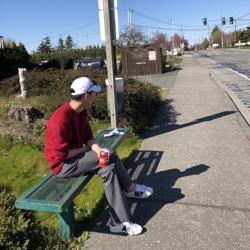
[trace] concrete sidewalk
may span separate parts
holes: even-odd
[[[208,249],[250,249],[250,198],[249,194],[250,186],[250,137],[249,129],[244,120],[222,88],[209,77],[208,70],[199,65],[191,55],[184,56],[183,70],[179,71],[173,87],[153,129],[147,133],[140,150],[134,154],[133,164],[130,173],[133,179],[154,186],[155,194],[149,200],[131,200],[131,209],[134,215],[133,221],[145,226],[145,232],[138,236],[125,236],[110,234],[106,227],[108,222],[106,211],[99,219],[84,247],[86,249]]]

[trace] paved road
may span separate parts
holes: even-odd
[[[211,77],[216,81],[224,88],[244,117],[250,126],[250,78],[246,77],[249,75],[250,67],[250,51],[246,50],[243,51],[239,50],[216,50],[212,51],[211,50],[207,51],[201,51],[195,54],[197,59],[202,66],[207,68]]]
[[[148,131],[140,149],[134,153],[132,164],[129,172],[133,179],[153,186],[155,190],[153,196],[146,200],[130,200],[131,209],[134,221],[143,225],[145,229],[143,234],[133,237],[110,234],[107,228],[108,219],[106,210],[99,218],[85,245],[85,249],[132,250],[156,249],[163,250],[184,250],[188,249],[207,250],[250,250],[250,244],[250,170],[249,166],[250,158],[250,131],[245,121],[223,89],[210,76],[204,59],[193,55],[185,55],[183,70],[179,71],[167,100],[158,117],[153,128]],[[169,81],[166,73],[165,82]]]
[[[214,50],[198,51],[197,53],[218,63],[224,66],[232,69],[240,73],[245,75],[250,78],[250,50],[234,49],[216,49],[218,50]]]

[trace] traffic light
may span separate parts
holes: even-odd
[[[222,17],[221,20],[221,24],[224,25],[226,24],[226,20],[225,17]]]
[[[234,18],[232,17],[229,18],[229,23],[232,24],[234,23]]]
[[[203,25],[207,25],[207,18],[203,18]]]

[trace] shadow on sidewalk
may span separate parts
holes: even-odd
[[[195,175],[201,174],[209,169],[210,167],[204,164],[201,164],[194,166],[189,167],[183,171],[175,168],[162,171],[156,172],[161,158],[164,152],[158,151],[144,151],[140,150],[135,152],[134,157],[132,162],[133,168],[130,172],[132,179],[139,183],[142,183],[146,185],[154,187],[154,194],[148,199],[141,200],[135,199],[131,199],[131,209],[133,214],[133,218],[132,220],[144,226],[161,208],[167,204],[175,202],[185,197],[185,195],[180,188],[174,188],[176,181],[180,178]]]
[[[164,102],[164,103],[155,121],[153,126],[149,129],[146,132],[143,136],[144,139],[147,138],[153,137],[164,133],[173,131],[179,129],[194,125],[204,122],[206,122],[224,117],[225,116],[230,115],[236,112],[237,111],[225,111],[221,112],[211,115],[203,117],[197,119],[180,125],[176,123],[176,119],[180,114],[175,111],[173,105],[172,106],[173,99],[169,99]]]
[[[154,187],[154,194],[150,198],[142,200],[143,199],[128,199],[131,209],[133,216],[132,221],[144,225],[164,206],[169,203],[173,203],[185,197],[180,188],[174,188],[175,183],[178,179],[183,177],[201,174],[209,169],[209,166],[202,164],[190,167],[183,171],[181,171],[178,169],[172,169],[156,172],[160,161],[162,157],[163,153],[162,151],[148,151],[140,150],[134,152],[131,164],[133,166],[128,171],[132,179],[139,183]],[[91,231],[95,232],[106,233],[110,233],[108,228],[109,222],[109,217],[107,209],[106,209],[97,220],[97,223]]]

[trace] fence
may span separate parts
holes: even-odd
[[[155,74],[161,74],[162,72],[162,55],[161,48],[157,46],[153,45],[145,45],[147,46],[128,47],[123,49],[122,52],[122,71],[123,75],[130,76],[142,75]]]

